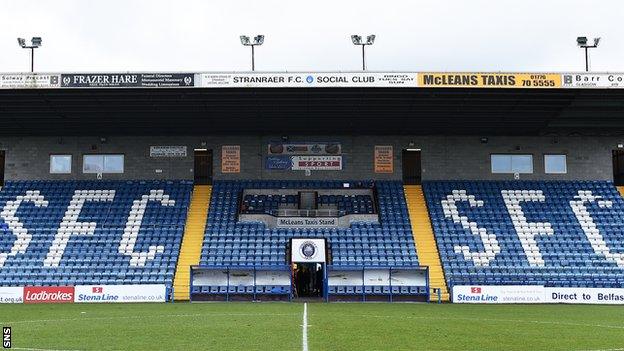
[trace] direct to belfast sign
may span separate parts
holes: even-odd
[[[555,303],[578,304],[624,304],[624,288],[585,288],[545,287],[540,285],[530,286],[499,286],[477,285],[467,285],[465,286],[453,286],[452,291],[452,301],[455,303],[483,303],[496,304],[527,303]]]
[[[545,302],[550,303],[561,303],[584,304],[624,304],[624,289],[620,288],[561,288],[545,287]]]
[[[74,302],[79,303],[117,303],[121,302],[125,303],[132,302],[166,302],[166,286],[162,284],[147,284],[145,285],[84,285],[75,287],[75,297]]]

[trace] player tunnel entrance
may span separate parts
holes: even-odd
[[[296,298],[322,298],[324,295],[324,277],[325,273],[324,264],[318,263],[293,263],[293,293]]]
[[[293,294],[295,298],[322,298],[326,297],[326,283],[327,279],[326,268],[326,261],[327,257],[326,246],[326,240],[322,238],[292,238],[290,241],[290,252],[292,271]]]

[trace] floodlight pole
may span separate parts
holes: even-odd
[[[365,46],[367,45],[363,44],[361,45],[362,47],[362,70],[364,71],[366,70],[365,61]]]
[[[254,46],[256,45],[251,45],[252,61],[252,71],[255,71],[255,59]]]
[[[598,47],[600,41],[599,37],[593,39],[593,45],[588,45],[587,42],[587,37],[577,37],[577,43],[579,47],[584,49],[585,51],[585,71],[588,72],[589,70],[589,49]]]
[[[255,71],[255,48],[254,46],[258,45],[262,45],[264,41],[264,35],[257,35],[253,37],[253,41],[250,41],[250,37],[246,35],[242,35],[240,36],[241,44],[244,46],[251,46],[251,65],[252,71]]]
[[[360,45],[362,48],[362,70],[365,71],[366,69],[365,50],[365,46],[373,44],[375,39],[375,35],[371,34],[366,37],[366,41],[362,41],[362,36],[358,35],[351,35],[351,40],[354,45]]]
[[[31,53],[31,66],[30,64],[31,69],[31,73],[34,73],[34,49],[35,49],[41,46],[41,37],[33,37],[31,41],[32,45],[26,45],[25,43],[25,39],[23,38],[18,38],[17,37],[19,46],[24,49],[30,49]]]

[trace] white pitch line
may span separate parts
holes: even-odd
[[[307,307],[307,303],[304,303],[303,317],[302,330],[302,351],[308,351],[308,332]]]
[[[401,316],[379,315],[354,314],[352,315],[343,315],[349,317],[364,317],[379,318],[402,319],[414,319],[437,320],[460,320],[480,322],[503,322],[518,323],[541,324],[551,325],[574,326],[593,327],[597,328],[620,329],[624,329],[624,325],[610,325],[596,324],[576,323],[566,322],[550,321],[511,319],[485,318],[455,317],[441,317],[419,316]],[[620,351],[616,349],[615,351]]]
[[[76,351],[78,350],[74,350],[56,349],[50,349],[32,348],[25,348],[17,347],[13,347],[11,348],[15,350],[34,351]]]
[[[204,314],[173,314],[151,315],[127,316],[117,316],[95,317],[64,318],[58,319],[23,320],[17,321],[0,321],[0,324],[9,325],[13,324],[36,323],[61,322],[83,321],[92,320],[124,320],[126,319],[137,320],[159,318],[188,317],[217,317],[222,316],[226,317],[247,316],[256,316],[260,317],[271,316],[291,316],[298,315],[298,313],[206,313]]]

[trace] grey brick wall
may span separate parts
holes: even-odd
[[[307,178],[302,171],[286,171],[266,170],[264,164],[268,142],[281,140],[281,135],[268,136],[230,136],[182,137],[164,136],[142,137],[107,137],[104,143],[97,137],[44,137],[0,138],[0,149],[6,150],[5,174],[6,180],[29,179],[96,179],[96,174],[82,174],[82,155],[94,153],[123,153],[125,157],[125,174],[105,174],[103,179],[193,179],[193,160],[192,153],[194,148],[206,148],[214,150],[214,179],[401,179],[401,150],[407,148],[420,148],[422,152],[422,171],[424,180],[445,179],[514,179],[512,174],[490,174],[490,153],[528,153],[534,156],[534,174],[521,175],[521,179],[589,179],[612,180],[611,151],[624,141],[611,137],[489,137],[488,143],[480,143],[480,136],[468,137],[422,136],[308,136],[302,137],[290,136],[290,141],[306,141],[310,142],[337,141],[342,144],[345,168],[341,171],[315,171]],[[221,174],[220,169],[221,145],[241,145],[241,174]],[[394,145],[394,174],[374,174],[373,161],[375,145]],[[149,158],[150,145],[186,145],[190,154],[185,158]],[[49,155],[55,153],[67,153],[73,155],[72,175],[49,174]],[[544,174],[543,155],[548,153],[562,153],[567,155],[568,174]]]

